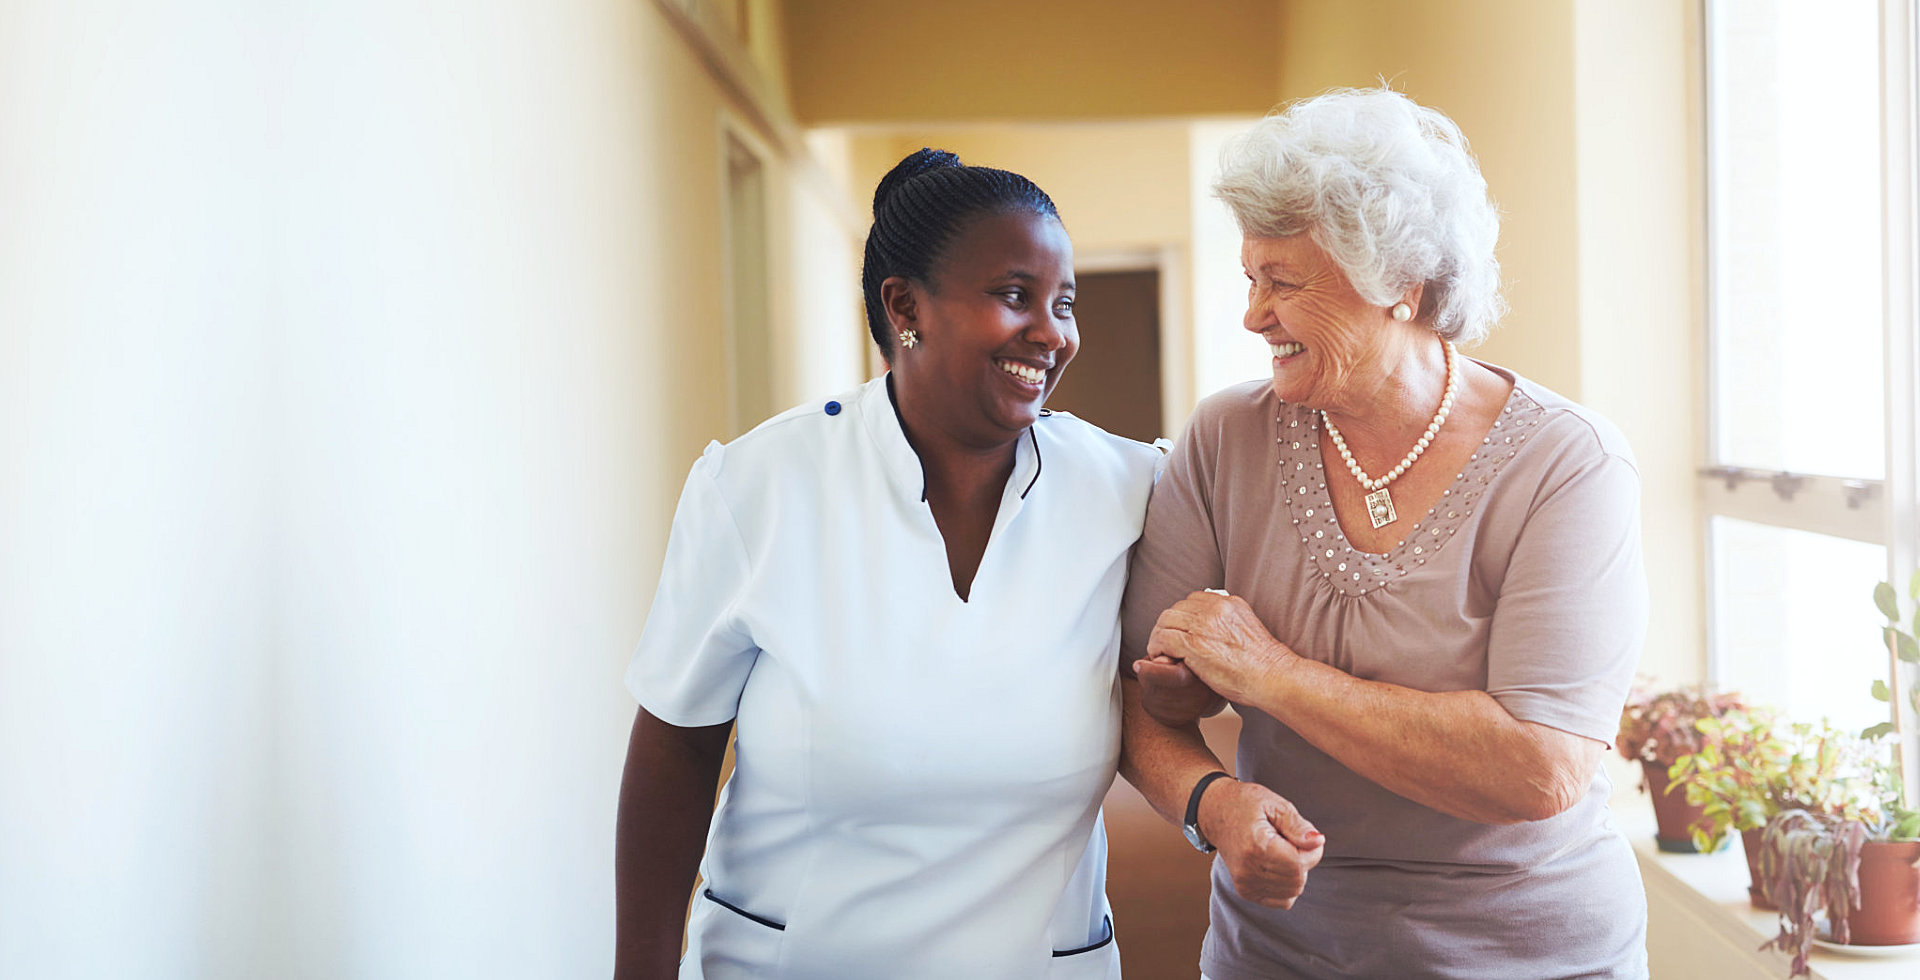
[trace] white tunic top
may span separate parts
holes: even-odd
[[[1104,888],[1106,846],[1098,806],[1115,773],[1118,752],[1117,615],[1128,561],[1163,454],[1059,412],[1044,416],[1023,437],[968,602],[955,595],[942,537],[924,500],[924,471],[905,437],[883,377],[835,401],[788,410],[725,447],[713,443],[692,469],[674,519],[663,575],[626,684],[649,713],[678,726],[706,726],[737,719],[736,768],[722,795],[707,844],[681,978],[1117,978],[1120,973]]]

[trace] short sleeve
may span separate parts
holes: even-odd
[[[1650,607],[1640,545],[1639,480],[1629,461],[1605,453],[1550,490],[1532,509],[1511,557],[1496,606],[1488,643],[1488,691],[1512,716],[1611,744],[1618,730],[1619,715],[1642,651]]]
[[[714,478],[724,449],[711,445],[689,474],[674,515],[663,568],[642,636],[625,675],[628,689],[648,712],[673,725],[692,727],[722,724],[736,716],[740,696],[759,651],[736,612],[750,581],[750,565],[740,532]]]
[[[1195,590],[1221,587],[1225,576],[1212,521],[1208,491],[1211,475],[1196,418],[1165,459],[1163,472],[1157,473],[1142,532],[1131,556],[1128,584],[1122,604],[1122,671],[1145,654],[1147,641],[1160,614]]]

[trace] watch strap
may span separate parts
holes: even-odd
[[[1205,853],[1212,853],[1215,849],[1200,830],[1198,823],[1200,803],[1205,790],[1217,779],[1230,778],[1228,773],[1216,770],[1205,775],[1198,780],[1190,794],[1185,813],[1183,830],[1189,841],[1198,849]]]

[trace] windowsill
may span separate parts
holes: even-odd
[[[1776,951],[1760,951],[1758,947],[1778,933],[1777,916],[1750,907],[1746,859],[1737,842],[1713,855],[1662,853],[1655,847],[1652,805],[1646,795],[1636,792],[1637,772],[1609,765],[1616,789],[1612,802],[1616,822],[1629,839],[1636,853],[1649,901],[1649,944],[1658,974],[1660,949],[1675,942],[1720,949],[1732,961],[1717,965],[1714,976],[1788,977],[1789,956]],[[1911,980],[1920,973],[1920,950],[1853,954],[1832,952],[1816,947],[1808,960],[1813,977],[1823,980]]]

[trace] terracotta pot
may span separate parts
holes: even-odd
[[[1863,946],[1899,945],[1920,942],[1920,865],[1920,841],[1892,842],[1870,841],[1863,845],[1858,872],[1861,906],[1848,917],[1851,944]]]
[[[1764,828],[1753,828],[1741,832],[1741,838],[1749,872],[1750,883],[1748,889],[1750,904],[1753,908],[1765,911],[1777,911],[1777,907],[1772,903],[1758,883],[1758,874],[1759,854]]]
[[[1656,843],[1659,850],[1672,853],[1698,853],[1691,839],[1691,825],[1702,818],[1702,808],[1686,802],[1684,789],[1677,787],[1670,793],[1665,791],[1668,783],[1667,771],[1669,764],[1642,761],[1642,765],[1647,787],[1653,799],[1657,826]]]

